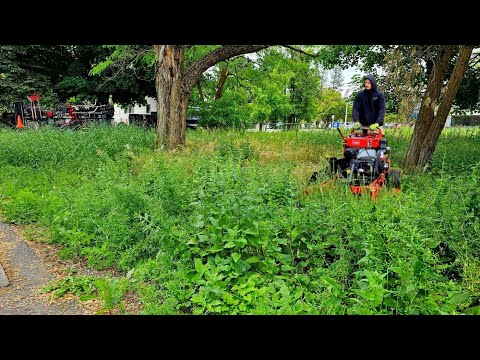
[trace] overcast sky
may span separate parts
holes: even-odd
[[[352,92],[354,87],[352,86],[351,81],[352,76],[356,74],[361,74],[361,71],[356,67],[349,67],[348,69],[344,70],[343,71],[343,78],[344,78],[343,82],[343,86],[341,92],[343,97],[345,98],[349,96]]]

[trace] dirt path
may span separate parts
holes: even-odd
[[[52,301],[48,294],[40,294],[39,290],[50,281],[60,278],[59,274],[53,270],[57,265],[42,254],[36,247],[41,246],[25,239],[18,234],[15,227],[0,222],[0,263],[3,267],[10,283],[8,287],[0,287],[0,315],[31,314],[46,314],[50,315],[69,314],[91,314],[95,312],[74,298]]]

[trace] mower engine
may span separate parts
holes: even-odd
[[[400,189],[400,171],[397,169],[391,169],[390,164],[389,155],[390,149],[387,145],[387,140],[384,136],[382,131],[372,132],[366,127],[358,131],[352,130],[348,137],[345,137],[339,129],[338,129],[343,141],[343,158],[338,158],[334,157],[329,159],[330,167],[330,171],[338,176],[342,180],[348,183],[352,192],[356,194],[360,194],[364,192],[369,192],[373,198],[376,198],[380,189],[388,182],[396,189]],[[311,180],[315,179],[317,174],[313,174]]]
[[[383,173],[388,171],[390,163],[388,160],[389,149],[387,145],[387,139],[383,137],[382,133],[369,133],[364,131],[352,133],[348,138],[344,139],[344,157],[342,166],[343,177],[347,179],[352,185],[359,186],[369,185]]]

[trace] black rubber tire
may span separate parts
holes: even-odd
[[[348,167],[349,169],[349,164],[344,157],[340,158],[333,157],[329,159],[330,168],[330,172],[333,176],[334,175],[338,173],[343,173]]]
[[[389,185],[390,186],[397,189],[400,189],[401,185],[400,176],[400,170],[398,169],[391,169],[389,173],[388,179]]]
[[[324,170],[316,171],[312,174],[309,180],[310,183],[315,182],[324,174],[328,174],[330,176],[334,176],[338,170],[338,165],[336,162],[338,159],[336,157],[332,157],[328,159],[329,164]],[[339,159],[342,160],[344,159]]]
[[[309,180],[309,184],[310,183],[317,181],[319,176],[319,171],[315,171],[311,176]]]

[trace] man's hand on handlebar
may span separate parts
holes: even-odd
[[[372,133],[376,134],[380,133],[379,124],[377,123],[375,123],[369,126],[367,125],[365,126],[360,123],[358,121],[353,124],[353,129],[357,131],[360,130],[361,130],[364,132]]]
[[[379,124],[377,123],[371,124],[369,128],[370,132],[378,134],[379,132],[380,134]]]

